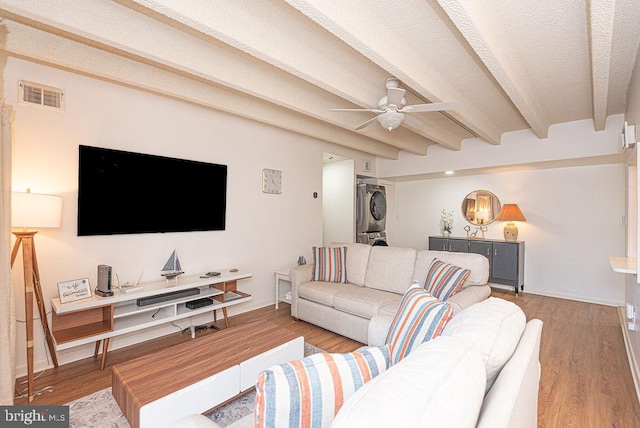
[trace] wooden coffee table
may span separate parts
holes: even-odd
[[[251,390],[260,372],[274,365],[303,357],[304,338],[274,324],[260,321],[248,323],[220,331],[210,335],[164,349],[112,367],[112,394],[133,428],[160,427],[169,425],[184,416],[195,413],[205,413],[222,403]]]

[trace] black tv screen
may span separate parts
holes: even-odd
[[[225,230],[226,210],[227,166],[223,165],[79,145],[78,203],[77,236],[169,232]]]

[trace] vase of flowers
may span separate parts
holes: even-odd
[[[452,229],[453,217],[453,211],[447,211],[443,208],[441,211],[442,233],[444,237],[449,237],[451,233]]]

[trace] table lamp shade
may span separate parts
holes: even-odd
[[[62,200],[61,196],[41,194],[26,192],[12,192],[12,213],[11,226],[17,228],[56,228],[61,226]]]
[[[504,234],[505,240],[509,242],[513,242],[517,241],[518,233],[517,227],[512,221],[526,221],[525,217],[519,208],[517,204],[504,204],[495,219],[495,220],[500,221],[506,221],[508,222],[504,229]]]
[[[527,221],[517,204],[504,204],[495,219],[499,221]]]

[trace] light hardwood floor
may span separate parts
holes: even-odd
[[[542,370],[539,397],[539,427],[640,427],[640,406],[635,390],[626,354],[620,325],[616,308],[522,293],[517,297],[511,292],[494,289],[492,295],[512,301],[521,306],[528,319],[537,318],[544,322],[540,355]],[[164,347],[190,340],[190,335],[177,333],[140,344],[109,352],[106,369],[101,372],[99,359],[89,358],[46,371],[35,381],[35,391],[52,385],[54,392],[45,392],[34,399],[33,405],[63,404],[104,388],[111,386],[111,366]],[[271,306],[230,318],[231,326],[251,320],[268,320],[304,336],[307,342],[330,352],[347,352],[357,349],[361,344],[304,322],[292,322],[289,305],[282,303],[277,311]],[[198,332],[198,336],[215,333],[215,329]],[[27,404],[25,399],[18,399],[15,404]],[[217,325],[223,326],[219,320]]]

